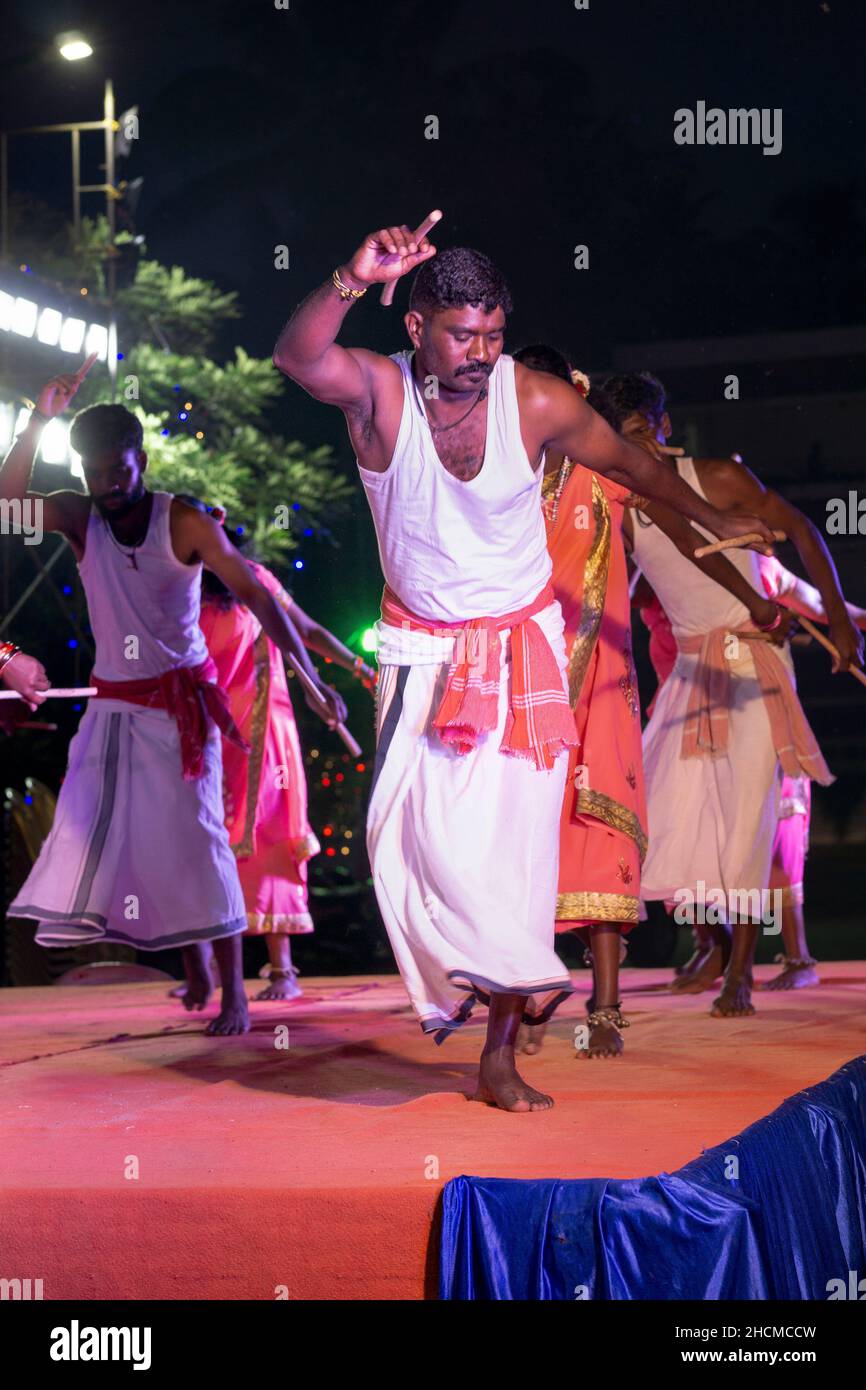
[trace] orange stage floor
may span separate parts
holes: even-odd
[[[511,1116],[468,1101],[486,1013],[438,1049],[413,1021],[398,977],[304,979],[305,998],[293,1004],[252,1004],[253,1031],[243,1038],[207,1038],[201,1016],[188,1017],[162,984],[5,990],[0,995],[0,1145],[0,1277],[42,1278],[45,1298],[419,1299],[436,1293],[438,1194],[446,1181],[460,1174],[508,1177],[636,1177],[672,1170],[771,1111],[785,1098],[866,1051],[866,961],[822,966],[822,987],[786,995],[758,994],[754,1019],[721,1021],[707,1015],[712,996],[672,997],[662,991],[670,972],[624,970],[623,995],[630,1026],[622,1060],[589,1062],[573,1053],[572,1028],[581,1020],[589,975],[578,975],[579,992],[555,1017],[541,1055],[523,1060],[527,1077],[557,1098],[552,1112]],[[280,1024],[288,1026],[288,1048],[278,1047]]]

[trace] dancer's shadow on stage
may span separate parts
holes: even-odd
[[[408,1039],[403,1022],[391,1045],[384,1038],[352,1039],[345,1036],[349,1027],[358,1025],[357,1013],[347,1014],[342,1032],[339,1018],[330,1015],[327,1028],[314,1019],[298,1019],[287,1013],[270,1025],[255,1019],[252,1032],[237,1038],[203,1038],[194,1056],[172,1059],[165,1066],[191,1080],[213,1085],[227,1081],[261,1092],[272,1092],[312,1100],[384,1108],[403,1105],[430,1095],[471,1093],[477,1074],[477,1064],[450,1059],[437,1048],[431,1056],[429,1039]],[[381,1014],[372,1025],[383,1031]]]

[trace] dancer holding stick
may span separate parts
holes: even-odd
[[[723,517],[654,458],[624,442],[564,383],[517,365],[502,351],[510,294],[500,272],[478,251],[455,247],[440,255],[404,225],[376,230],[295,312],[276,343],[274,363],[315,397],[343,410],[375,522],[386,583],[379,634],[379,744],[368,818],[368,844],[377,896],[401,972],[423,1028],[441,1038],[464,1022],[478,999],[491,1007],[475,1098],[511,1111],[546,1110],[553,1100],[525,1083],[515,1068],[514,1043],[520,1020],[544,1020],[572,988],[567,971],[553,950],[557,871],[557,829],[574,726],[567,703],[562,615],[553,593],[540,494],[544,449],[556,448],[643,495],[670,502],[720,536],[758,531],[768,546],[771,534],[756,517]],[[372,285],[394,280],[416,267],[405,323],[413,350],[388,358],[336,342],[344,317]]]
[[[213,570],[254,614],[273,641],[309,674],[315,693],[307,700],[332,726],[346,717],[341,697],[321,682],[290,619],[232,548],[218,523],[163,492],[149,493],[143,480],[147,464],[140,421],[121,405],[95,405],[77,414],[69,438],[81,458],[88,494],[62,490],[45,496],[28,492],[35,453],[44,425],[72,401],[83,377],[80,373],[54,378],[41,390],[33,415],[0,468],[0,497],[34,500],[42,509],[44,530],[64,534],[74,551],[86,596],[96,648],[93,682],[97,690],[73,740],[53,826],[34,867],[9,911],[38,921],[37,940],[46,947],[115,939],[148,950],[213,940],[223,984],[221,1011],[206,1031],[221,1034],[245,1032],[250,1027],[242,977],[240,939],[247,922],[236,866],[223,822],[220,731],[240,739],[213,674],[199,620],[202,564]]]
[[[798,700],[789,650],[761,639],[745,607],[712,582],[695,572],[656,526],[635,510],[629,520],[634,559],[669,616],[678,648],[674,673],[659,693],[643,738],[649,824],[649,848],[643,871],[641,897],[677,905],[685,921],[703,896],[716,919],[717,951],[696,976],[677,985],[686,990],[702,988],[713,979],[721,960],[730,951],[723,989],[711,1012],[719,1018],[751,1014],[752,963],[760,925],[769,926],[764,907],[783,775],[805,775],[826,785],[832,778]],[[849,618],[831,558],[818,530],[794,507],[767,489],[737,460],[703,460],[669,456],[666,463],[692,490],[721,508],[751,506],[767,528],[791,536],[822,597],[841,660],[859,663],[863,638]],[[623,411],[623,430],[654,453],[672,431],[661,383],[646,372],[611,377],[604,385]],[[733,547],[728,557],[758,591],[762,588],[757,555]],[[784,619],[778,614],[773,637],[785,631]]]

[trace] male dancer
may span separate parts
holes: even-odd
[[[768,889],[781,776],[803,774],[826,784],[832,779],[798,701],[789,651],[760,643],[745,608],[690,568],[656,527],[634,510],[627,521],[635,560],[668,612],[679,650],[676,671],[660,693],[644,735],[650,844],[643,871],[642,898],[670,902],[681,892],[722,894],[729,907],[724,917],[733,927],[733,943],[722,992],[711,1010],[716,1018],[751,1014],[752,965],[761,916],[751,909],[754,894]],[[850,621],[831,558],[817,528],[779,495],[769,491],[737,460],[695,460],[670,458],[666,466],[718,508],[751,506],[767,525],[785,532],[796,546],[821,595],[830,620],[830,634],[839,651],[838,670],[862,659],[862,637]],[[656,452],[672,433],[662,385],[647,372],[610,377],[604,386],[623,412],[623,432]],[[732,551],[730,560],[748,577],[753,588],[761,587],[757,556]],[[744,897],[751,907],[741,913]]]
[[[417,245],[405,224],[376,231],[294,313],[275,346],[274,363],[315,397],[343,409],[375,523],[386,584],[379,635],[379,748],[368,818],[368,844],[378,900],[405,983],[423,1028],[442,1036],[464,1022],[477,998],[491,1005],[476,1098],[511,1111],[546,1110],[553,1100],[525,1084],[515,1069],[513,1042],[534,995],[533,1017],[546,1018],[572,986],[552,947],[557,872],[556,831],[573,728],[563,683],[565,660],[562,617],[549,585],[551,570],[539,498],[544,450],[556,447],[645,496],[659,496],[725,535],[770,531],[754,519],[722,517],[648,454],[621,441],[566,383],[523,368],[501,352],[511,298],[502,276],[485,256],[457,247],[438,257],[426,238]],[[389,358],[336,343],[345,315],[373,284],[391,281],[420,265],[404,322],[414,350]]]
[[[809,778],[785,776],[782,783],[780,809],[773,843],[769,889],[781,892],[783,954],[775,959],[784,968],[761,988],[770,991],[786,991],[820,984],[808,944],[805,930],[803,873],[808,845],[811,799]],[[660,690],[676,664],[677,648],[668,617],[643,575],[637,574],[631,597],[650,633],[649,652]],[[694,926],[695,950],[692,956],[678,971],[672,987],[679,992],[698,993],[724,972],[730,948],[729,940],[716,940],[722,933],[698,922]],[[760,575],[768,596],[777,603],[816,622],[827,623],[819,591],[784,567],[776,557],[759,556]],[[866,629],[866,610],[847,602],[848,616],[862,630]],[[648,708],[650,714],[655,703],[655,695]]]
[[[638,920],[641,867],[647,848],[646,811],[637,684],[632,655],[629,585],[623,535],[625,509],[636,501],[630,491],[580,466],[580,462],[547,452],[542,495],[553,569],[552,584],[563,611],[568,659],[569,697],[579,744],[569,752],[569,770],[560,826],[559,887],[556,912],[556,932],[575,931],[590,952],[594,986],[588,1005],[588,1038],[578,1057],[615,1057],[623,1052],[622,1029],[629,1026],[621,1011],[618,986],[622,939]],[[655,503],[641,504],[687,559],[740,598],[758,625],[772,625],[777,608],[754,589],[723,555],[694,558],[703,538],[680,515]],[[612,401],[581,372],[571,373],[563,355],[543,344],[519,350],[514,360],[569,381],[617,432],[621,419]],[[543,1027],[527,1029],[521,1039],[522,1050],[532,1054],[540,1045]]]
[[[345,717],[341,699],[318,679],[292,622],[254,577],[215,521],[163,493],[146,491],[143,477],[147,462],[139,420],[120,405],[93,405],[73,419],[70,441],[80,455],[89,495],[63,490],[44,496],[28,492],[34,457],[44,424],[67,407],[80,385],[81,374],[55,377],[40,392],[35,410],[0,469],[0,497],[33,500],[42,511],[43,530],[62,533],[74,551],[87,598],[97,655],[92,680],[98,689],[71,744],[67,774],[60,791],[53,827],[9,914],[38,919],[37,941],[46,946],[116,939],[146,950],[213,940],[223,985],[221,1011],[205,1031],[216,1034],[242,1033],[250,1028],[242,977],[240,936],[247,924],[237,870],[223,822],[219,728],[233,730],[223,694],[214,683],[204,638],[198,625],[202,563],[210,567],[257,616],[266,632],[311,676],[320,700],[310,704],[333,723]]]

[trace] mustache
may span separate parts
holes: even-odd
[[[463,367],[458,369],[455,375],[472,374],[482,373],[489,376],[492,370],[490,364],[483,364],[479,363]]]
[[[144,495],[145,489],[142,487],[135,492],[127,495],[115,493],[110,493],[98,498],[94,498],[94,504],[101,513],[110,512],[113,516],[123,515],[138,503]],[[106,507],[107,501],[115,501],[117,505]]]

